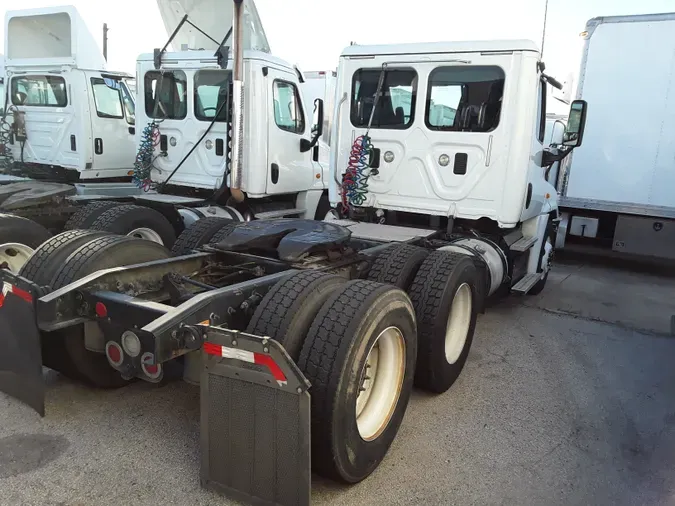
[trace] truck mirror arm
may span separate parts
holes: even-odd
[[[316,130],[311,140],[309,140],[302,138],[300,141],[300,151],[304,153],[310,150],[315,147],[323,133],[324,119],[324,115],[323,100],[317,98],[314,103],[316,110],[318,116],[316,124]]]
[[[551,147],[543,149],[545,150],[542,153],[542,158],[541,167],[551,167],[554,163],[562,161],[565,158],[572,152],[573,148],[564,148]]]

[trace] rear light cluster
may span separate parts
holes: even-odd
[[[142,347],[140,340],[134,332],[126,331],[121,336],[121,345],[115,341],[107,341],[105,350],[108,361],[112,367],[118,370],[124,375],[136,376],[147,381],[156,382],[161,380],[163,376],[163,369],[161,364],[156,362],[154,354],[150,352],[146,352],[141,355]]]

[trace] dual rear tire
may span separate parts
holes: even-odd
[[[254,334],[273,338],[282,344],[311,384],[311,407],[312,463],[314,471],[325,477],[351,483],[361,481],[373,472],[385,456],[401,424],[414,385],[437,394],[446,391],[457,380],[467,360],[474,333],[479,299],[479,275],[470,257],[443,251],[431,251],[400,243],[386,249],[373,263],[366,280],[348,281],[338,276],[314,271],[303,271],[278,282],[261,301],[246,331]]]
[[[311,383],[311,412],[312,462],[314,470],[323,476],[351,483],[363,480],[377,467],[386,454],[400,426],[411,394],[417,345],[414,309],[410,300],[402,289],[366,280],[347,280],[335,275],[303,270],[281,281],[271,289],[258,307],[246,332],[272,337],[283,345]]]
[[[169,258],[170,254],[165,247],[157,243],[132,237],[111,235],[104,232],[89,230],[70,230],[55,236],[41,245],[26,262],[19,274],[41,286],[46,286],[55,290],[95,272],[103,269],[128,265]],[[89,350],[85,345],[85,328],[83,324],[61,330],[41,333],[43,364],[74,380],[99,388],[118,388],[130,383],[110,366],[105,354]]]

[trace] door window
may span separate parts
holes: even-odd
[[[122,93],[122,99],[125,111],[125,114],[127,122],[132,125],[135,125],[135,80],[129,79],[123,80]]]
[[[227,121],[228,117],[228,109],[230,78],[230,72],[221,70],[201,70],[195,73],[194,82],[194,112],[197,119],[204,121],[212,121],[218,111],[220,111],[216,121],[223,122]]]
[[[175,70],[177,71],[150,71],[145,74],[144,79],[144,95],[146,115],[150,118],[163,119],[184,119],[187,114],[187,78],[183,71]]]
[[[381,69],[359,69],[353,76],[350,120],[354,126],[363,128],[368,127],[386,129],[406,129],[414,123],[414,115],[418,80],[416,71],[412,69],[385,70],[376,110],[371,125],[370,121],[381,76],[383,72]]]
[[[13,78],[11,86],[12,104],[22,106],[66,107],[67,103],[66,87],[64,78],[60,76],[43,75],[45,76],[30,75],[32,76],[19,76]]]
[[[290,132],[300,134],[304,133],[305,127],[304,115],[297,87],[292,83],[275,79],[273,86],[274,115],[276,125],[281,129]]]
[[[100,117],[121,119],[124,117],[121,97],[121,86],[119,81],[100,78],[91,78],[91,81],[97,114]]]
[[[503,70],[496,66],[446,66],[436,68],[430,73],[425,116],[425,123],[430,130],[447,131],[487,132],[496,129],[500,120],[505,78]]]

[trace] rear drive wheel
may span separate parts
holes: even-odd
[[[17,216],[5,214],[0,214],[0,269],[7,269],[14,274],[18,274],[23,266],[28,260],[36,248],[51,237],[50,232],[41,225],[29,219]]]
[[[403,291],[394,287],[365,280],[355,280],[337,288],[324,304],[314,320],[303,345],[298,365],[311,383],[311,411],[312,463],[315,471],[324,476],[352,483],[363,480],[375,470],[385,456],[398,431],[407,406],[412,388],[417,345],[414,310],[411,301]]]
[[[282,344],[290,357],[297,362],[304,341],[310,326],[322,305],[335,289],[347,281],[342,277],[314,271],[302,271],[278,282],[265,296],[258,306],[247,328],[246,332],[262,336],[270,337]]]
[[[42,244],[32,255],[19,274],[40,286],[48,285],[56,272],[61,268],[71,254],[81,246],[86,243],[107,234],[101,232],[82,230],[70,230],[57,235]],[[60,372],[65,376],[78,381],[86,382],[86,378],[80,374],[66,350],[63,332],[41,333],[42,358],[44,366]]]
[[[174,245],[176,238],[175,230],[169,221],[159,212],[148,207],[133,205],[121,205],[109,209],[100,215],[92,224],[90,228],[94,230],[99,230],[121,235],[125,235],[158,243],[170,248]]]
[[[70,230],[61,233],[49,239],[37,248],[29,259],[20,270],[19,274],[40,286],[48,285],[56,271],[63,265],[71,253],[87,242],[91,241],[106,234],[105,232],[101,232],[86,230]]]
[[[406,244],[396,244],[384,250],[375,260],[368,273],[368,279],[374,281],[393,285],[407,291],[412,283],[422,263],[427,257],[429,253],[426,249]]]
[[[95,201],[84,206],[79,209],[70,217],[63,230],[69,230],[88,229],[101,214],[114,207],[115,207],[121,204],[119,202],[109,201]]]
[[[223,240],[231,234],[237,226],[238,224],[237,222],[233,222],[224,225],[218,230],[208,242],[210,244],[216,244]]]
[[[409,291],[417,315],[419,348],[415,373],[415,385],[432,392],[441,393],[449,389],[460,375],[468,356],[473,337],[479,304],[478,273],[469,256],[443,251],[433,251],[421,266]]]
[[[104,269],[169,258],[170,254],[168,250],[157,243],[130,237],[108,235],[87,242],[74,251],[53,275],[50,285],[55,290],[97,271]],[[68,370],[60,372],[98,388],[117,388],[130,383],[109,365],[105,354],[89,351],[85,346],[84,325],[79,325],[63,330],[50,333],[43,336],[46,349],[63,349],[68,361]]]
[[[183,231],[177,239],[172,248],[172,255],[177,256],[186,255],[191,253],[196,249],[201,246],[208,243],[218,231],[228,224],[233,223],[233,220],[220,217],[208,217],[200,219]]]

